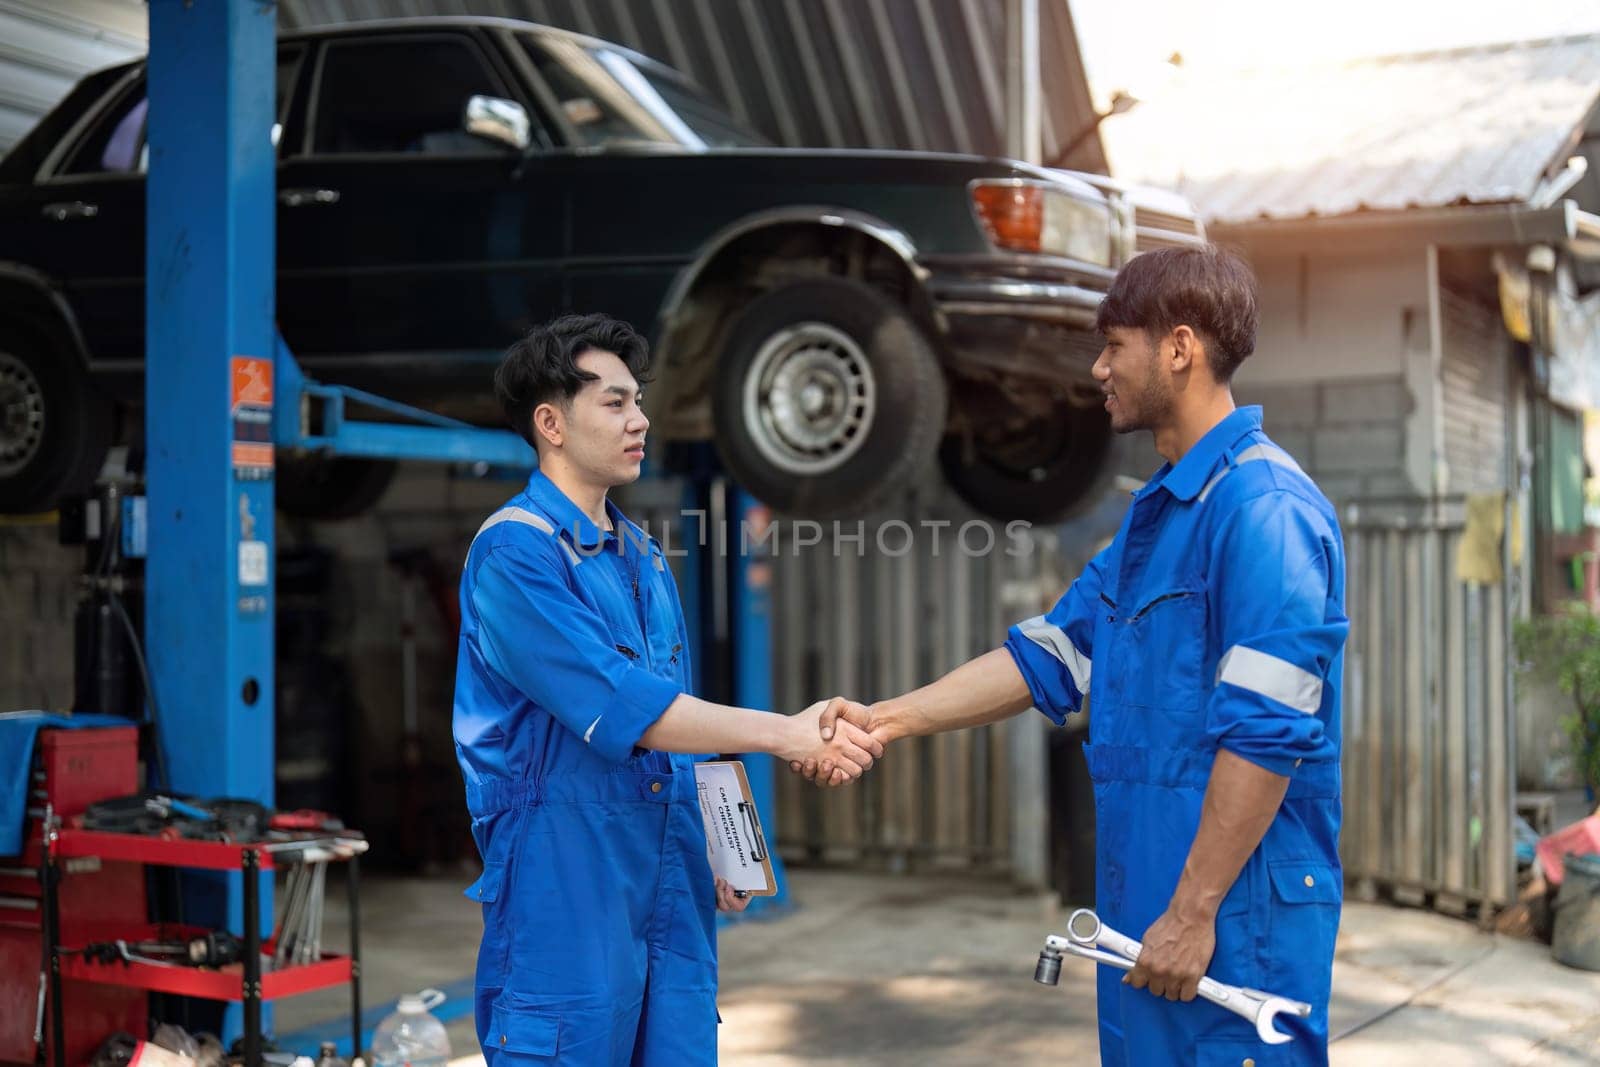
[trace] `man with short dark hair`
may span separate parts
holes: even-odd
[[[1000,721],[1033,705],[1057,723],[1084,705],[1093,677],[1093,707],[1085,753],[1097,798],[1097,911],[1106,924],[1144,943],[1137,966],[1127,974],[1102,966],[1098,985],[1102,1063],[1119,1067],[1192,1064],[1327,1064],[1327,1005],[1343,884],[1338,852],[1341,663],[1345,637],[1343,544],[1334,511],[1316,486],[1262,430],[1260,408],[1235,409],[1229,382],[1254,347],[1258,300],[1250,269],[1228,252],[1206,247],[1158,249],[1135,258],[1120,270],[1097,314],[1105,345],[1094,367],[1114,430],[1148,430],[1166,462],[1136,494],[1119,532],[1048,613],[1013,626],[1004,645],[921,689],[871,706],[872,733],[883,741]],[[1309,1002],[1311,1018],[1278,1017],[1293,1043],[1267,1047],[1241,1018],[1195,996],[1207,969],[1215,979]]]
[[[649,423],[640,404],[648,363],[646,342],[624,323],[596,315],[560,318],[513,345],[495,374],[495,390],[512,426],[536,448],[540,465],[523,490],[483,524],[470,547],[461,582],[461,623],[454,711],[454,738],[484,872],[466,894],[484,905],[484,929],[476,980],[477,1029],[488,1065],[550,1063],[587,1067],[716,1063],[716,909],[742,911],[747,902],[710,871],[691,753],[753,752],[830,762],[834,785],[869,770],[882,745],[845,720],[819,739],[822,702],[793,717],[713,704],[690,696],[689,643],[676,587],[659,545],[608,501],[608,490],[639,478]]]

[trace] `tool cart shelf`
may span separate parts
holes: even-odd
[[[261,1005],[265,1001],[347,983],[351,987],[353,1046],[359,1052],[361,1007],[359,947],[359,849],[340,847],[326,834],[260,842],[231,843],[63,828],[52,834],[42,865],[46,935],[51,946],[50,1005],[55,1044],[54,1067],[66,1067],[62,1053],[61,981],[74,980],[243,1004],[244,1010],[244,1064],[255,1067],[262,1063]],[[88,959],[79,952],[82,946],[60,945],[58,887],[64,861],[85,858],[243,873],[243,961],[214,969],[147,961]],[[287,867],[311,854],[320,862],[344,862],[350,913],[350,955],[322,953],[314,961],[272,966],[277,947],[275,938],[261,938],[259,872]],[[214,932],[202,927],[148,923],[118,931],[123,942],[186,940]]]

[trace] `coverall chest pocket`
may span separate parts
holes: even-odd
[[[1128,704],[1180,713],[1199,712],[1205,689],[1202,670],[1206,641],[1206,597],[1199,583],[1181,583],[1143,596],[1134,612],[1123,621],[1121,639],[1124,661],[1119,680],[1125,687],[1123,697]]]
[[[683,636],[678,625],[678,618],[671,592],[666,583],[671,582],[670,572],[658,572],[653,578],[649,591],[646,615],[647,632],[645,636],[649,652],[649,666],[653,673],[669,680],[680,680],[684,658]]]

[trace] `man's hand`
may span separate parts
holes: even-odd
[[[841,719],[847,734],[853,728],[872,737],[878,744],[875,755],[881,757],[886,740],[874,731],[875,722],[870,709],[865,705],[839,696],[818,704],[823,706],[818,718],[818,732],[821,739],[830,741],[840,729]],[[818,785],[841,785],[831,761],[814,757],[789,761],[791,771]]]
[[[1196,997],[1200,980],[1205,974],[1215,950],[1215,917],[1200,914],[1182,915],[1170,907],[1148,930],[1142,941],[1142,950],[1135,966],[1123,980],[1135,989],[1148,987],[1150,992],[1172,1001],[1191,1001]]]
[[[819,701],[791,718],[797,732],[795,741],[786,752],[780,754],[797,772],[804,767],[814,767],[814,774],[806,777],[817,784],[837,786],[860,777],[883,754],[883,743],[855,723],[850,716],[842,716],[837,710],[824,722],[824,716],[837,705],[850,703],[840,698],[829,701]]]
[[[746,911],[752,899],[746,895],[737,895],[731,884],[718,876],[715,880],[715,886],[717,907],[719,911],[736,913]]]

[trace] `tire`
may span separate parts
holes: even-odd
[[[382,497],[394,477],[397,467],[394,461],[307,456],[279,458],[275,475],[276,508],[289,517],[318,520],[341,520],[354,518],[370,510]]]
[[[109,400],[96,389],[73,352],[46,332],[8,323],[0,325],[0,513],[21,514],[49,511],[62,495],[88,491],[102,465],[111,436],[113,409]]]
[[[940,460],[946,482],[963,500],[984,515],[1004,521],[1019,520],[1040,524],[1060,522],[1093,503],[1114,472],[1109,460],[1112,437],[1108,418],[1102,410],[1061,407],[1050,417],[1011,427],[990,424],[969,440],[952,434],[940,447]]]
[[[779,513],[801,517],[827,517],[864,514],[910,484],[933,457],[946,423],[949,390],[933,347],[909,314],[871,288],[852,281],[830,278],[797,282],[759,297],[735,320],[718,366],[713,398],[717,446],[726,467],[742,486]]]

